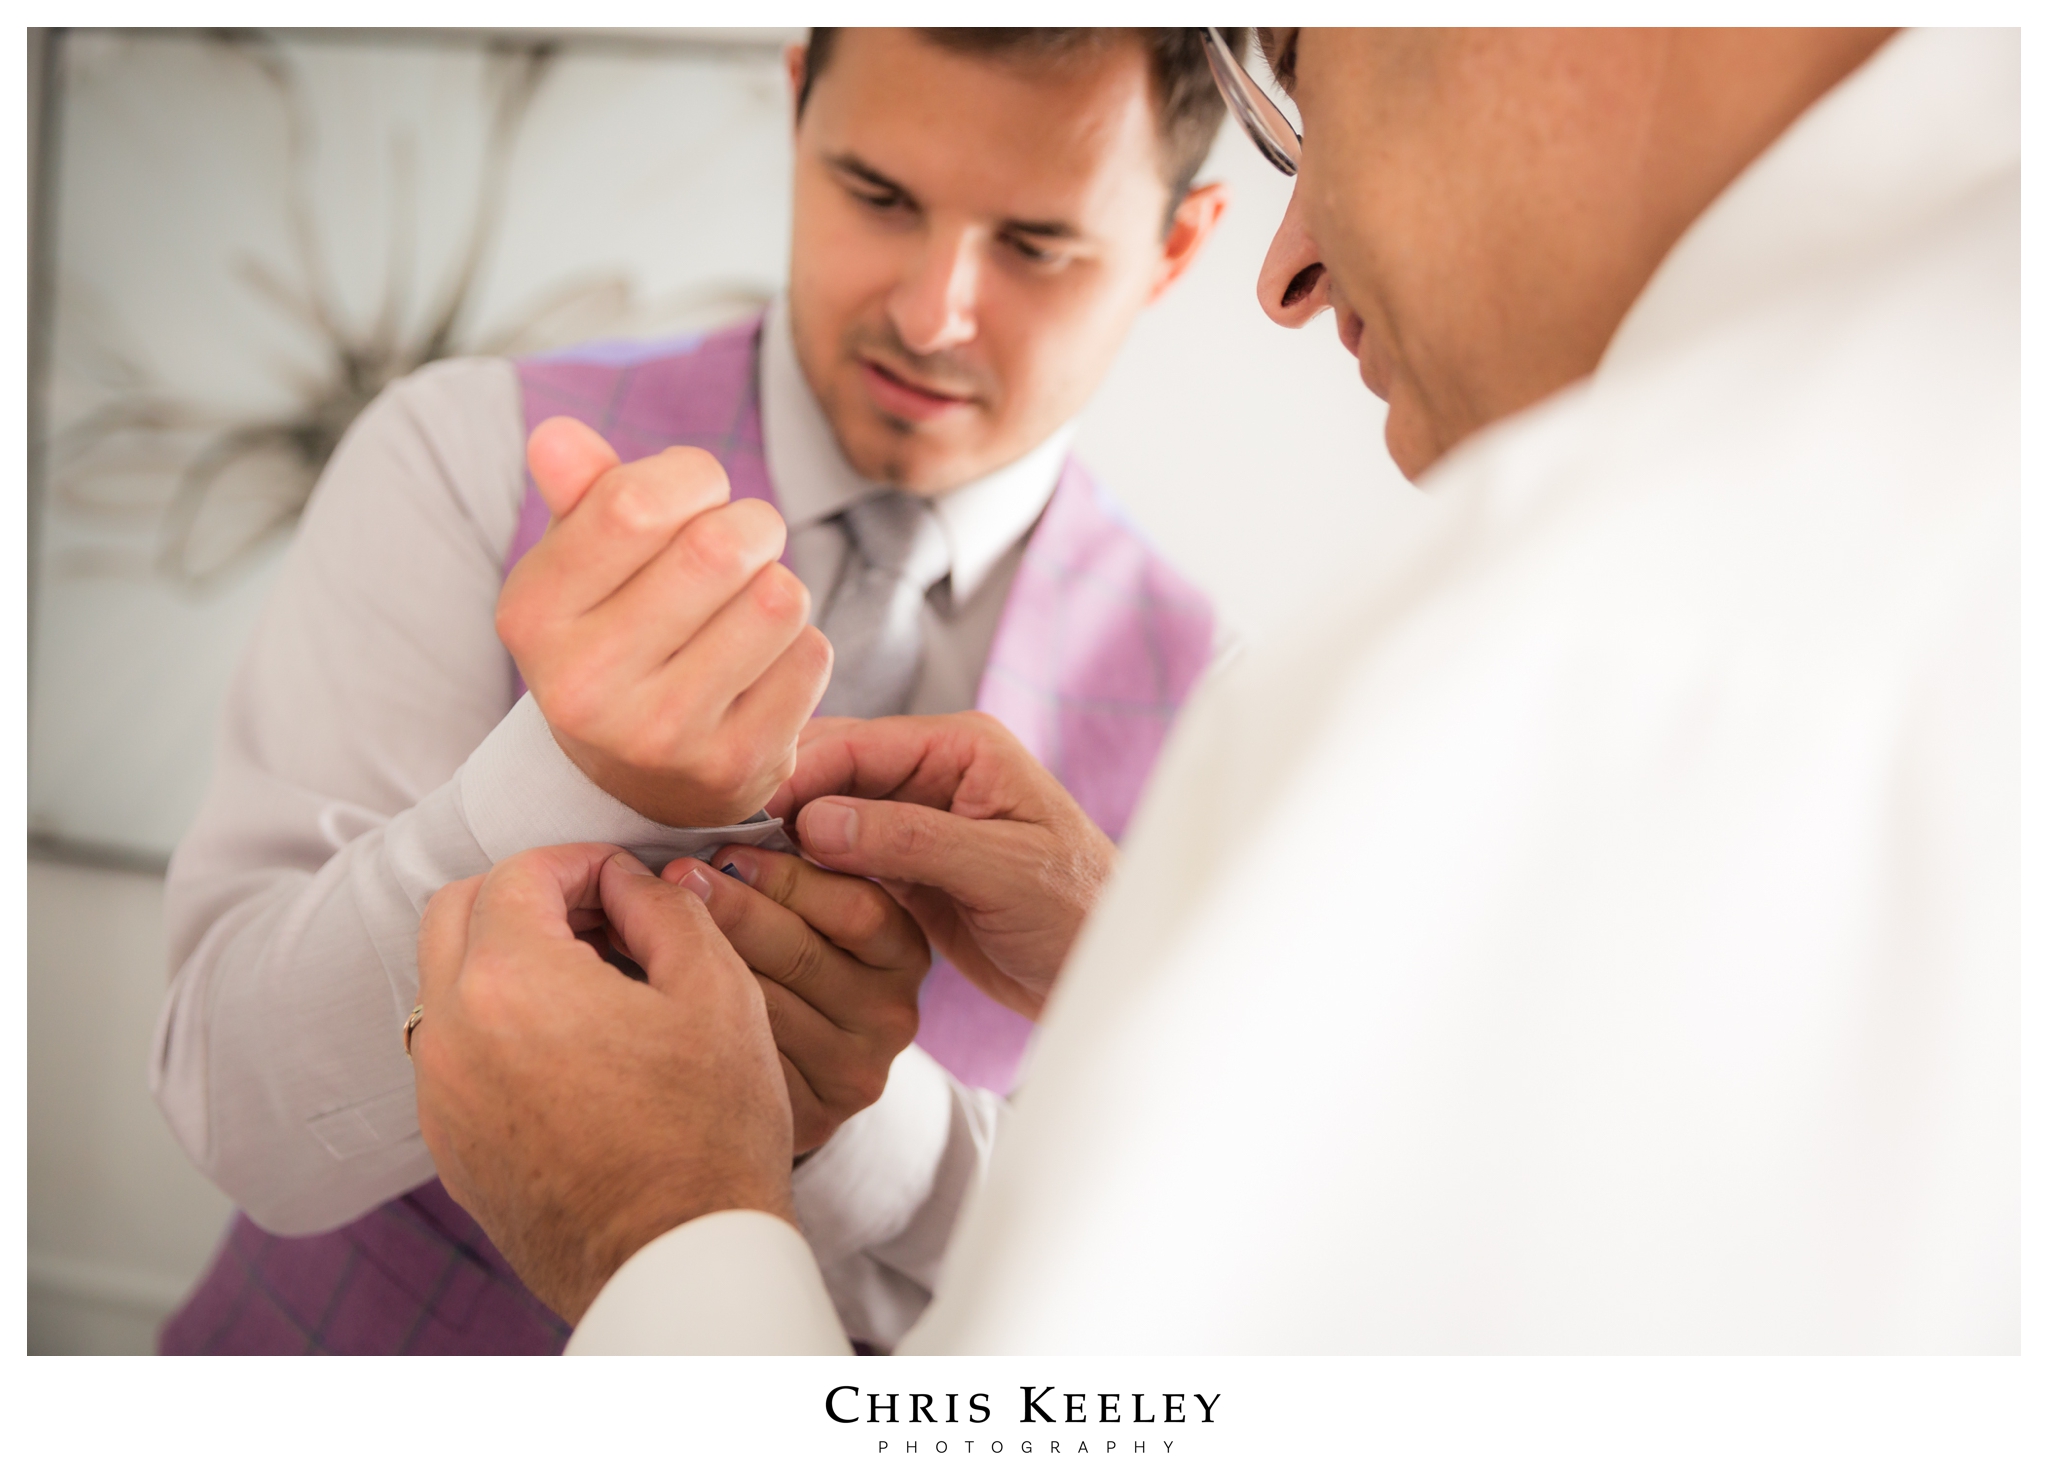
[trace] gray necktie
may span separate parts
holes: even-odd
[[[949,572],[950,556],[944,532],[927,499],[885,489],[838,515],[848,534],[848,556],[818,624],[835,648],[834,670],[818,713],[873,718],[903,712],[915,688],[922,660],[922,611],[927,591]]]

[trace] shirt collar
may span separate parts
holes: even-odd
[[[770,304],[763,327],[759,369],[764,460],[784,519],[793,530],[828,520],[886,485],[862,477],[846,459],[797,359],[785,299],[779,296]],[[956,602],[970,599],[1005,552],[1031,528],[1055,489],[1077,429],[1071,421],[1018,460],[931,501],[948,543],[952,592]]]
[[[1952,202],[2019,166],[2017,33],[2001,31],[1911,31],[1894,37],[1800,117],[1709,206],[1674,246],[1619,326],[1595,375],[1602,380],[1686,344],[1768,297],[1883,251]]]

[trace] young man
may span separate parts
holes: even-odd
[[[1192,184],[1222,113],[1191,32],[819,32],[790,55],[797,155],[789,288],[761,320],[682,345],[436,365],[394,388],[364,415],[330,465],[231,695],[211,793],[172,866],[167,907],[174,979],[152,1071],[159,1102],[192,1158],[246,1209],[196,1296],[165,1330],[166,1350],[553,1350],[568,1334],[433,1182],[400,1031],[414,1001],[418,914],[439,887],[540,843],[600,840],[635,848],[653,863],[772,833],[748,821],[791,767],[797,728],[813,710],[861,716],[984,708],[1006,720],[1115,835],[1213,642],[1208,604],[1134,536],[1067,453],[1073,424],[1138,314],[1189,266],[1225,206],[1221,187]],[[792,1093],[810,1097],[792,1143],[821,1255],[849,1227],[842,1294],[853,1336],[884,1343],[923,1306],[936,1249],[869,1255],[895,1211],[932,1191],[890,1182],[891,1104],[945,1096],[944,1075],[1006,1091],[1030,1028],[941,967],[922,989],[921,1053],[894,1059],[925,962],[923,942],[879,891],[836,892],[800,865],[748,850],[728,859],[771,900],[731,910],[805,910],[837,947],[821,980],[775,963],[768,925],[750,958],[780,1014]],[[730,482],[673,497],[678,445],[706,449]],[[832,1040],[806,1036],[829,1002],[852,1003]],[[832,1129],[881,1093],[889,1096],[840,1136]]]
[[[944,1289],[899,1349],[934,1352],[2017,1352],[2019,1344],[2019,520],[2020,58],[2016,31],[1304,31],[1278,33],[1266,51],[1302,112],[1274,149],[1299,175],[1259,287],[1269,315],[1299,325],[1325,307],[1388,411],[1389,448],[1431,493],[1441,519],[1414,564],[1204,688],[1097,915],[1049,880],[1100,876],[1109,860],[1041,767],[974,715],[821,726],[785,795],[809,854],[839,870],[897,881],[935,941],[1013,1003],[1054,1006],[1001,1150],[947,1251]],[[579,1325],[571,1350],[843,1350],[807,1248],[790,1226],[786,1134],[757,993],[694,899],[584,851],[527,855],[436,900],[422,930],[419,1114],[452,1190],[511,1243],[600,1174],[636,1192],[520,1266]],[[511,887],[549,860],[659,967],[644,987],[592,962],[553,982],[527,944],[566,904]],[[584,1047],[589,1022],[700,1021],[721,1002],[750,1016],[654,1086]],[[506,1006],[561,989],[588,1005],[576,1032],[530,1031]],[[704,1109],[773,1097],[748,1141]],[[545,1133],[507,1137],[493,1107],[521,1096]]]

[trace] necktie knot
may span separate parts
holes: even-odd
[[[950,571],[950,552],[943,528],[928,501],[894,490],[884,490],[843,511],[839,517],[850,541],[845,563],[818,625],[834,645],[834,670],[818,712],[872,717],[902,712],[912,698],[922,661],[922,616],[927,591]]]
[[[894,490],[882,490],[844,511],[843,517],[857,556],[923,593],[948,573],[951,559],[943,529],[928,500]]]

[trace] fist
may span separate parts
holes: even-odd
[[[821,1146],[846,1119],[880,1099],[893,1061],[918,1032],[918,993],[930,964],[929,945],[912,917],[878,886],[865,879],[824,870],[789,854],[732,846],[718,853],[714,867],[687,858],[672,862],[661,876],[692,891],[758,981],[785,1076],[793,1124],[793,1152],[800,1155]]]
[[[945,716],[819,719],[807,726],[795,776],[769,804],[777,816],[793,816],[806,854],[832,870],[878,880],[902,903],[935,948],[992,999],[1035,1021],[1117,861],[1116,847],[1057,780],[998,720],[972,712]]]
[[[601,788],[651,820],[674,826],[716,826],[754,814],[792,773],[799,730],[822,695],[831,671],[831,645],[808,621],[809,593],[779,561],[786,530],[774,508],[759,500],[732,501],[723,468],[699,448],[673,448],[628,465],[594,430],[559,416],[536,427],[528,444],[528,466],[554,517],[547,533],[509,573],[498,602],[497,629],[564,752]]]
[[[751,1208],[789,1219],[791,1120],[781,1063],[757,981],[692,894],[652,877],[629,853],[587,844],[533,850],[438,892],[425,913],[419,940],[421,1022],[410,1043],[424,1140],[449,1191],[478,1221],[536,1295],[573,1324],[617,1268],[641,1246],[683,1222],[727,1208]],[[646,981],[629,980],[578,936],[600,920],[644,969]]]

